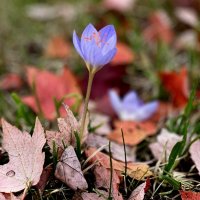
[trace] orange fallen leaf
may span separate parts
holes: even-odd
[[[23,82],[19,75],[12,73],[8,74],[6,74],[0,81],[0,89],[7,90],[13,90],[20,89],[22,87],[23,83]]]
[[[179,191],[181,195],[181,199],[184,200],[200,200],[200,192],[196,193],[198,192],[188,191]]]
[[[71,53],[71,48],[70,44],[66,42],[66,41],[63,37],[59,36],[54,36],[56,37],[51,38],[47,45],[47,47],[45,51],[46,56],[53,58],[64,58],[69,57],[70,51]]]
[[[142,122],[124,121],[116,121],[114,125],[115,127],[114,131],[109,134],[108,137],[109,139],[118,143],[123,144],[121,129],[123,130],[125,142],[126,145],[137,145],[147,137],[155,134],[157,130],[157,128],[155,124],[151,122],[145,121],[147,122]]]
[[[164,11],[157,11],[153,13],[152,13],[149,19],[149,24],[143,32],[143,35],[146,41],[151,42],[159,41],[159,40],[163,41],[167,43],[171,43],[173,39],[174,35],[170,22],[168,17]]]
[[[117,44],[117,52],[115,56],[111,62],[111,64],[116,65],[130,64],[131,63],[134,61],[134,54],[131,48],[126,45],[126,44],[119,42]]]
[[[75,93],[79,94],[81,93],[79,87],[78,87],[76,79],[72,72],[67,68],[64,68],[63,72],[61,75],[57,75],[45,70],[40,70],[36,68],[32,67],[28,67],[27,70],[27,75],[28,83],[31,88],[35,85],[35,92],[42,111],[46,119],[53,120],[56,116],[56,112],[55,108],[54,99],[58,99],[56,100],[58,101],[63,99],[65,95],[70,95],[68,94]],[[35,97],[33,96],[27,96],[22,98],[23,102],[27,105],[31,107],[37,114],[39,111],[38,105]],[[64,100],[64,103],[70,106],[74,103],[74,99],[69,99],[69,98]],[[60,115],[64,117],[66,113],[63,107],[61,105],[60,111]]]
[[[170,95],[174,106],[182,107],[185,106],[188,100],[189,94],[188,74],[186,67],[182,67],[180,71],[178,72],[170,71],[172,72],[160,72],[159,76],[160,76],[161,81],[166,91],[169,92]]]
[[[149,171],[149,167],[147,164],[141,163],[128,163],[127,170],[127,174],[131,177],[137,180],[140,180],[144,178],[152,175],[151,171]],[[96,149],[94,148],[90,148],[86,150],[85,151],[86,157],[89,157],[95,153],[95,154],[90,160],[91,163],[95,163],[96,162],[100,165],[108,169],[110,169],[110,157],[107,155],[103,153],[99,152],[96,153]],[[120,173],[124,172],[125,168],[125,163],[120,162],[113,159],[112,158],[113,169],[119,172]]]

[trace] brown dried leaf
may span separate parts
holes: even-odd
[[[66,148],[61,157],[61,158],[56,167],[55,176],[60,180],[65,183],[71,188],[74,190],[80,189],[83,190],[87,189],[88,186],[86,181],[84,177],[82,172],[80,163],[72,146],[70,146]]]
[[[109,134],[108,137],[109,139],[118,143],[123,144],[121,129],[123,129],[125,142],[126,145],[137,145],[147,137],[155,134],[157,130],[157,128],[154,123],[150,122],[142,122],[124,121],[116,121],[114,125],[115,127],[114,131]]]
[[[127,170],[127,174],[131,177],[135,179],[140,180],[144,178],[152,175],[151,171],[149,171],[149,167],[147,164],[141,163],[128,163]],[[110,169],[110,160],[109,156],[103,153],[99,152],[95,153],[96,152],[96,149],[94,148],[90,148],[85,151],[86,157],[90,157],[94,152],[95,154],[95,156],[93,156],[90,160],[91,163],[95,163],[96,162],[100,164],[102,166],[108,169]],[[125,163],[120,162],[113,159],[112,158],[113,170],[115,170],[120,172],[124,172],[125,168]]]
[[[21,190],[31,185],[35,185],[39,182],[41,173],[42,173],[44,161],[45,154],[41,152],[46,141],[43,128],[38,118],[36,118],[35,126],[34,131],[32,137],[29,133],[25,132],[22,133],[21,131],[4,120],[2,120],[3,134],[3,140],[2,145],[4,149],[8,152],[9,158],[9,162],[6,164],[0,166],[0,192],[16,192]]]
[[[191,146],[189,151],[191,155],[191,158],[195,164],[196,167],[199,173],[200,176],[200,153],[199,155],[200,149],[200,140],[199,140],[195,142],[191,145]]]

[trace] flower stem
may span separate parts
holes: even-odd
[[[82,119],[80,133],[80,140],[81,142],[84,133],[85,125],[86,118],[87,114],[89,99],[91,91],[93,79],[94,79],[95,72],[91,71],[89,71],[89,77],[88,82],[86,95],[84,109],[82,117]]]

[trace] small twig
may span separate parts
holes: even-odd
[[[110,167],[111,171],[110,176],[110,182],[109,195],[108,200],[112,200],[113,199],[112,196],[112,186],[113,172],[112,160],[111,147],[111,143],[109,140],[109,149],[110,163]]]
[[[124,135],[123,129],[121,129],[122,136],[124,149],[125,165],[125,169],[124,180],[124,186],[126,194],[127,194],[127,187],[126,183],[127,171],[127,161],[126,148],[125,144]]]

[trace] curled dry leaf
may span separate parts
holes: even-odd
[[[123,144],[121,129],[123,130],[125,143],[127,145],[131,145],[131,146],[139,144],[142,141],[147,137],[155,134],[157,130],[157,128],[155,124],[151,122],[142,122],[124,121],[116,121],[114,124],[115,128],[113,132],[111,132],[108,136],[109,139],[118,143]]]
[[[198,192],[188,191],[179,191],[181,195],[181,199],[184,200],[200,200],[200,192],[196,193]]]
[[[110,178],[111,174],[110,169],[108,169],[102,166],[98,166],[97,164],[94,169],[95,180],[95,184],[97,188],[103,188],[107,190],[107,192],[109,191],[110,187]],[[119,187],[120,181],[118,176],[114,169],[113,171],[112,182],[112,195],[113,199],[118,200],[123,200],[122,196],[119,192]]]
[[[65,147],[70,145],[75,146],[76,142],[75,136],[74,132],[76,131],[78,133],[80,132],[81,120],[78,122],[74,115],[67,105],[65,105],[66,115],[66,117],[64,118],[57,118],[59,131],[46,131],[46,134],[47,142],[51,149],[52,152],[53,150],[53,143],[54,141],[57,147],[58,147],[58,151],[59,155],[61,155],[65,148]],[[86,137],[87,137],[88,133],[87,127],[89,122],[89,118],[87,115],[86,120],[86,124],[84,133],[84,137],[82,141],[83,142]]]
[[[70,51],[71,53],[71,48],[69,44],[67,43],[63,37],[59,36],[54,36],[56,37],[51,38],[47,45],[47,47],[45,51],[46,56],[53,58],[65,58],[69,57]]]
[[[182,136],[180,136],[174,133],[169,132],[168,130],[163,128],[161,131],[161,132],[157,137],[157,142],[151,143],[149,146],[154,156],[157,160],[161,160],[164,161],[169,158],[168,157],[172,149],[176,143],[182,140]]]
[[[73,93],[79,94],[81,93],[79,87],[78,87],[76,79],[72,72],[67,68],[65,67],[62,75],[57,75],[50,72],[44,70],[40,70],[36,68],[32,67],[28,67],[27,70],[27,77],[29,86],[32,88],[34,84],[35,89],[35,93],[36,97],[34,95],[32,96],[23,97],[23,102],[27,105],[31,107],[37,114],[40,110],[38,107],[38,102],[40,105],[40,107],[46,119],[53,120],[56,116],[56,112],[54,100],[61,101],[65,96],[70,94]],[[64,103],[65,103],[70,106],[74,103],[74,99],[71,99],[67,98],[69,99],[64,99]],[[63,107],[61,106],[60,110],[60,114],[61,116],[65,116],[65,111]],[[37,100],[36,102],[36,98],[37,96]]]
[[[149,179],[147,179],[146,182],[143,183],[136,188],[131,194],[128,200],[143,200],[145,195],[145,192],[149,189],[150,183]]]
[[[199,140],[195,142],[190,146],[190,148],[189,153],[190,151],[191,157],[192,159],[195,164],[196,167],[199,173],[200,176],[200,153],[199,155],[200,149],[200,140]]]
[[[8,152],[9,158],[9,162],[6,164],[0,166],[0,192],[16,192],[21,190],[31,185],[35,185],[39,182],[41,173],[42,173],[44,161],[45,154],[41,152],[46,141],[43,128],[39,120],[40,119],[36,119],[34,131],[32,137],[29,133],[25,132],[21,132],[21,131],[4,120],[2,120],[3,134],[3,140],[2,145],[4,149]]]
[[[152,175],[152,173],[149,169],[149,167],[147,164],[141,163],[128,163],[127,170],[127,174],[131,177],[137,180],[140,180],[144,178]],[[100,165],[108,169],[110,169],[110,160],[109,156],[105,154],[100,152],[96,152],[96,149],[94,148],[90,148],[85,151],[86,157],[89,157],[95,153],[95,154],[90,160],[91,163],[96,163],[96,162]],[[121,173],[122,172],[124,172],[125,168],[125,163],[120,162],[113,159],[112,158],[113,169]]]
[[[109,152],[108,143],[109,145],[109,140],[107,138],[100,136],[99,136],[95,134],[89,134],[87,138],[86,142],[85,142],[88,147],[94,147],[98,149],[99,148],[103,146],[105,146],[104,150],[105,149],[108,153]],[[112,157],[117,160],[124,162],[125,160],[124,146],[113,142],[111,142],[111,147]],[[126,156],[127,162],[133,162],[137,159],[134,157],[136,157],[135,153],[136,149],[135,147],[130,147],[126,145]]]
[[[72,146],[70,146],[66,148],[61,157],[56,167],[55,176],[60,180],[68,185],[68,186],[74,190],[81,189],[79,190],[84,190],[88,188],[87,182],[86,181],[84,177],[82,172],[80,163]]]

